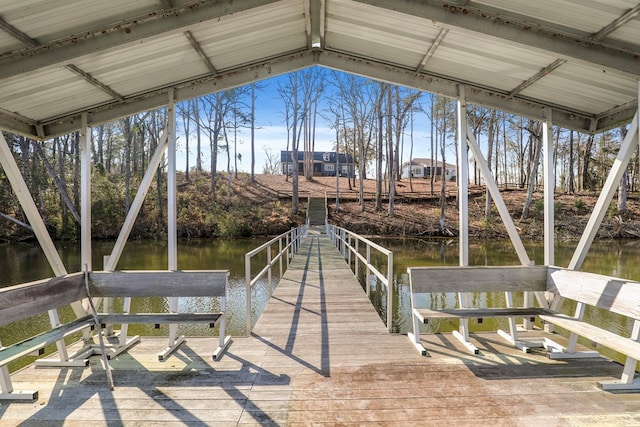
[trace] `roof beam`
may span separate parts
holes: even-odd
[[[444,39],[446,35],[450,30],[446,28],[443,28],[438,35],[429,48],[426,54],[417,68],[416,71],[421,72],[426,66],[426,65],[431,58],[439,47]]]
[[[307,51],[296,53],[272,60],[260,62],[244,67],[223,72],[216,75],[198,79],[178,85],[162,88],[120,101],[115,101],[103,106],[88,110],[88,125],[93,126],[137,113],[141,111],[146,111],[165,106],[167,102],[169,90],[175,89],[175,101],[179,102],[211,93],[241,86],[248,83],[280,75],[315,65],[315,59],[319,53]],[[33,138],[38,139],[46,139],[69,133],[78,129],[81,123],[81,113],[77,113],[43,122],[44,136],[38,137],[34,128],[29,132],[22,132]],[[2,117],[0,113],[0,127],[2,124]],[[15,125],[7,128],[15,129]]]
[[[589,40],[594,41],[598,41],[603,39],[610,34],[619,28],[635,18],[640,15],[640,3],[609,24],[596,33],[595,33],[589,37]]]
[[[532,25],[522,21],[516,17],[511,17],[507,11],[497,14],[483,10],[462,8],[454,5],[448,5],[444,2],[425,2],[421,0],[353,0],[365,4],[412,15],[435,21],[446,26],[465,29],[512,41],[529,46],[546,50],[566,59],[571,58],[592,62],[608,68],[639,75],[640,65],[640,52],[635,48],[631,50],[610,46],[594,41],[589,41],[587,35],[567,34],[554,31],[553,26]]]
[[[304,0],[305,14],[305,27],[307,34],[308,47],[311,49],[324,48],[325,23],[326,5],[325,0]]]
[[[72,64],[70,64],[64,67],[82,78],[89,83],[110,95],[112,97],[118,100],[123,100],[124,96],[120,94],[107,85],[95,78],[89,73],[82,70],[78,67]]]
[[[564,59],[557,59],[552,63],[542,69],[537,73],[522,83],[510,92],[509,95],[513,97],[521,92],[525,89],[549,74],[559,67],[568,61]]]
[[[38,41],[37,41],[15,27],[4,20],[0,16],[0,29],[6,32],[18,40],[31,47],[37,46],[39,45]]]
[[[143,19],[137,19],[118,23],[108,30],[85,34],[80,37],[73,37],[24,50],[0,59],[0,79],[6,78],[47,66],[58,66],[65,65],[82,56],[123,45],[168,32],[182,30],[189,26],[216,19],[257,7],[275,3],[280,0],[258,0],[242,1],[226,0],[222,1],[210,0],[204,0],[198,3],[149,15]]]
[[[110,95],[112,97],[121,100],[125,98],[123,96],[108,86],[96,79],[88,73],[82,70],[78,67],[72,64],[69,64],[64,67],[66,68],[86,81],[96,87]],[[6,31],[19,40],[33,48],[41,47],[41,43],[26,34],[0,18],[0,28]]]
[[[212,63],[209,58],[203,50],[200,44],[197,40],[189,30],[184,33],[187,38],[196,52],[197,52],[200,57],[209,70],[211,74],[217,74],[217,70]]]
[[[372,61],[371,59],[362,59],[338,53],[324,51],[319,57],[319,65],[382,81],[389,82],[453,98],[458,97],[458,89],[461,84],[466,87],[466,98],[469,102],[491,107],[543,121],[543,108],[548,107],[553,109],[554,123],[565,128],[587,132],[594,116],[589,114],[550,107],[534,100],[517,97],[510,97],[508,93],[502,93],[441,76],[431,75]]]

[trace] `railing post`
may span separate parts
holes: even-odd
[[[288,232],[285,236],[286,256],[286,262],[287,268],[288,270],[290,259],[290,252],[291,248],[290,247],[290,235]]]
[[[370,275],[370,265],[371,249],[369,244],[367,242],[366,253],[366,264],[367,262],[366,268],[367,266],[366,275],[366,292],[369,297],[370,295],[371,290]]]
[[[347,247],[348,255],[348,264],[350,268],[351,266],[351,233],[349,233],[348,236],[348,243]]]
[[[269,297],[270,298],[271,298],[273,290],[272,289],[272,267],[271,263],[272,259],[271,249],[272,249],[270,244],[267,248],[267,253],[268,277]]]
[[[387,327],[390,334],[393,328],[393,265],[393,254],[391,251],[388,255],[387,276]]]
[[[245,256],[245,266],[246,300],[246,326],[247,336],[251,335],[252,324],[251,317],[252,306],[251,301],[251,267],[250,263],[251,259],[247,253]]]
[[[354,269],[356,278],[358,278],[359,269],[358,268],[358,263],[359,257],[356,255],[359,254],[359,239],[356,239],[355,246],[355,250],[356,254],[354,263],[355,263]]]
[[[283,274],[283,266],[282,247],[282,236],[280,236],[278,240],[278,244],[279,250],[278,249],[279,257],[279,275],[280,279],[282,278]]]
[[[293,255],[297,252],[296,249],[296,242],[297,244],[296,235],[296,229],[294,226],[291,231],[291,242],[292,244],[291,249],[291,253],[293,259]]]

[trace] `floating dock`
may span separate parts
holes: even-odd
[[[92,357],[90,367],[58,369],[28,367],[12,375],[15,389],[39,389],[39,399],[31,403],[0,403],[0,426],[118,426],[122,425],[195,426],[283,426],[336,425],[397,426],[426,425],[469,426],[640,425],[640,394],[607,392],[599,389],[596,381],[619,378],[622,366],[604,359],[551,361],[542,350],[526,354],[512,347],[494,333],[484,333],[471,335],[481,354],[472,356],[451,334],[423,334],[424,345],[429,349],[429,357],[420,356],[405,335],[387,333],[386,327],[349,268],[326,235],[310,234],[284,275],[250,337],[236,337],[220,362],[211,359],[217,340],[213,337],[189,337],[184,345],[164,362],[158,361],[157,354],[166,344],[166,338],[143,337],[141,343],[111,361],[116,390],[109,390],[100,357]],[[530,331],[521,336],[535,338],[545,335],[543,331]]]

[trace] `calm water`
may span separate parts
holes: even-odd
[[[268,239],[229,240],[192,240],[179,243],[178,268],[183,269],[229,269],[228,332],[233,335],[244,335],[245,320],[244,254],[265,242]],[[407,267],[433,265],[458,265],[458,247],[456,241],[413,239],[375,239],[378,243],[394,252],[394,332],[406,333],[411,327]],[[594,243],[582,270],[640,281],[640,241],[607,241]],[[31,243],[0,244],[0,287],[50,277],[52,273],[39,247]],[[167,264],[167,246],[162,242],[134,241],[127,244],[117,269],[165,269]],[[470,248],[470,265],[498,265],[519,264],[511,243],[503,241],[473,242]],[[49,318],[44,314],[38,318],[0,329],[1,342],[6,345],[33,335],[47,327]],[[80,271],[79,243],[58,243],[58,249],[69,272]],[[252,292],[252,316],[254,324],[267,303],[268,295],[266,283],[262,282]],[[586,314],[596,318],[609,329],[627,334],[632,325],[625,320],[596,312]],[[181,310],[216,310],[218,301],[185,297],[180,304]],[[168,303],[162,298],[134,301],[131,311],[165,311]],[[382,318],[386,320],[386,290],[373,279],[371,297]],[[110,253],[114,242],[96,241],[93,245],[93,269],[101,269],[103,255]],[[556,248],[556,265],[567,266],[576,244],[559,243]],[[152,325],[131,325],[131,333],[147,335],[167,335],[166,328],[154,329]],[[538,264],[543,264],[543,246],[539,243],[525,243],[529,256]],[[181,332],[190,335],[209,335],[213,332],[203,325],[181,326]],[[474,330],[491,330],[498,326],[506,328],[506,320],[498,320],[497,324],[486,321]],[[437,325],[439,331],[448,331],[458,326],[452,321],[445,321]],[[253,261],[252,272],[257,272],[263,266],[257,265],[265,259],[265,255]],[[62,321],[72,320],[73,316],[70,310],[61,310]],[[375,258],[380,271],[386,271],[384,258]],[[274,283],[278,280],[279,272],[277,267],[274,272]],[[487,304],[500,304],[497,299]]]

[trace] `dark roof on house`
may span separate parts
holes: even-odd
[[[336,163],[336,152],[313,152],[313,156],[314,162]],[[340,153],[339,159],[339,163],[354,163],[351,154]],[[291,151],[281,151],[281,162],[291,162]],[[298,158],[299,162],[304,160],[304,151],[298,151]],[[328,155],[328,160],[325,159],[325,155]]]

